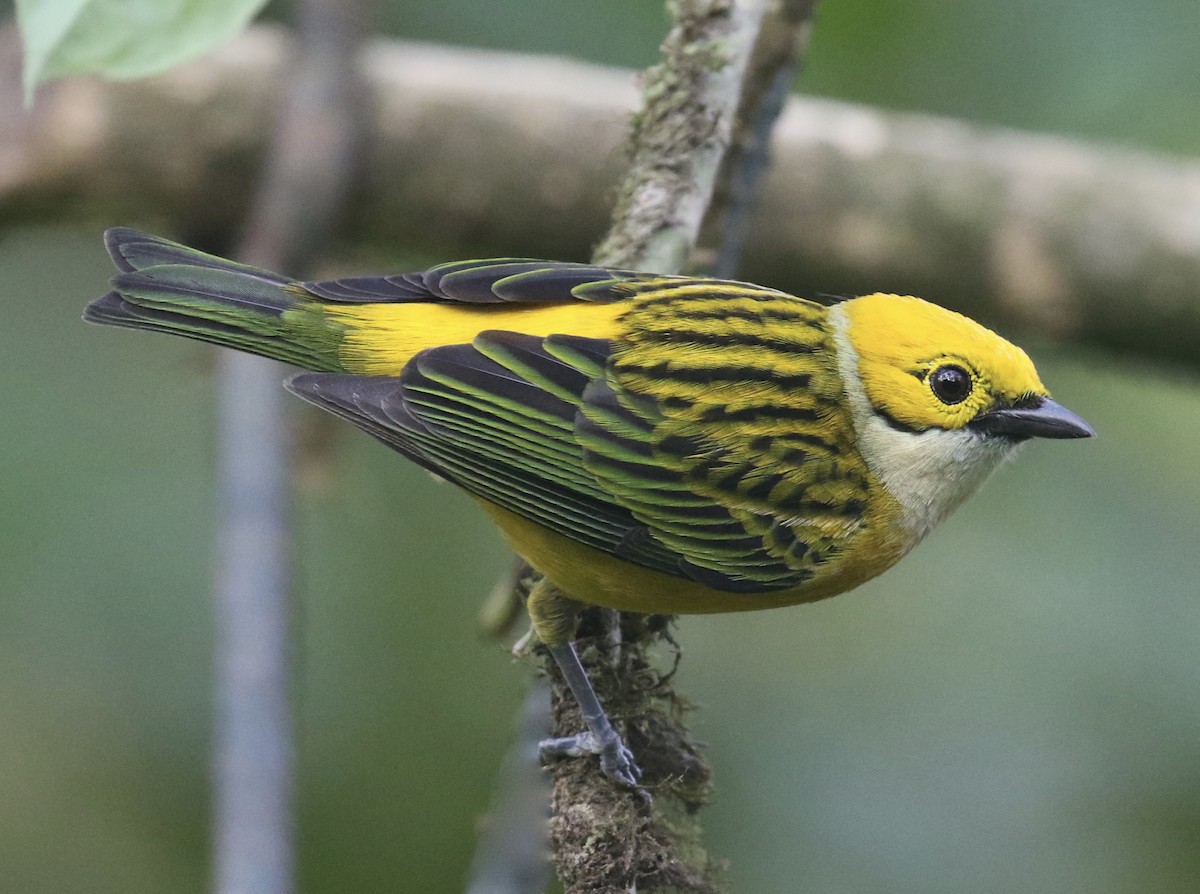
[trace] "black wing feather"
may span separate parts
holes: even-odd
[[[306,373],[293,377],[286,386],[297,395],[348,420],[427,469],[474,494],[586,545],[665,573],[678,574],[679,556],[657,542],[637,519],[584,468],[581,449],[574,437],[577,407],[586,378],[565,372],[563,361],[539,349],[540,338],[509,333],[484,333],[472,344],[431,348],[414,357],[399,378]],[[556,385],[549,391],[531,371],[532,382],[492,358],[520,354],[529,370],[536,368],[555,378]]]
[[[604,303],[628,298],[628,292],[620,288],[620,283],[639,278],[636,274],[584,264],[527,259],[490,259],[457,262],[435,266],[425,271],[383,276],[363,276],[301,283],[301,287],[316,296],[330,301],[350,303],[391,303],[436,302],[478,304],[529,303],[542,304],[584,300]]]

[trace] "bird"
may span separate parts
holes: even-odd
[[[350,422],[476,500],[518,554],[540,575],[527,600],[532,630],[551,653],[582,710],[586,730],[543,743],[542,756],[597,754],[602,771],[621,785],[638,786],[638,763],[608,718],[574,649],[576,618],[585,605],[642,613],[690,614],[756,610],[811,602],[848,591],[894,566],[1028,440],[1088,438],[1096,433],[1085,420],[1052,399],[1026,352],[972,319],[913,296],[877,293],[823,303],[743,282],[521,258],[466,260],[405,274],[298,281],[125,227],[106,231],[106,248],[118,269],[109,292],[87,305],[84,318],[95,323],[170,333],[280,360],[304,369],[284,384],[295,395]]]

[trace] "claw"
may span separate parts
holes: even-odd
[[[600,754],[601,770],[613,780],[632,788],[637,787],[642,776],[642,772],[634,760],[632,753],[624,744],[618,741],[616,748],[603,750]]]
[[[616,782],[631,788],[637,787],[642,774],[631,752],[617,735],[605,742],[588,730],[573,736],[542,740],[539,744],[539,755],[544,763],[564,757],[577,757],[593,754],[599,755],[601,768],[605,774]]]

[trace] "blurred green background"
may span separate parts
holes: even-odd
[[[682,620],[682,689],[704,708],[693,719],[717,771],[717,798],[706,819],[710,851],[731,861],[727,879],[733,892],[1172,892],[1200,890],[1200,472],[1200,394],[1190,373],[1039,344],[1034,333],[1009,333],[1031,349],[1054,393],[1101,431],[1096,442],[1034,444],[918,551],[882,579],[829,603],[775,613]],[[111,274],[96,231],[65,227],[2,233],[3,317],[0,351],[0,892],[192,892],[207,887],[213,401],[207,350],[178,340],[85,327],[78,315]],[[508,560],[503,545],[468,501],[349,428],[336,430],[331,458],[301,487],[296,508],[300,842],[304,892],[458,891],[528,672],[496,645],[479,643],[472,620],[480,598]],[[930,0],[825,0],[799,89],[825,95],[1190,154],[1200,152],[1200,20],[1193,1],[949,3]],[[651,63],[666,20],[657,2],[563,0],[392,2],[381,17],[389,33],[457,43],[555,53],[638,67]],[[431,259],[396,256],[397,269]]]

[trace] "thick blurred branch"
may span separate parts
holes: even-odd
[[[799,292],[912,291],[1007,327],[1037,328],[1059,337],[1194,363],[1200,338],[1200,163],[1051,137],[980,128],[953,121],[794,97],[787,104],[773,143],[774,161],[752,221],[742,275]],[[426,247],[451,256],[458,250],[584,258],[605,228],[611,187],[622,167],[621,144],[636,97],[631,73],[562,60],[376,41],[362,58],[363,70],[375,93],[369,154],[343,231],[365,248]],[[16,78],[0,80],[13,93],[0,95],[0,224],[75,218],[106,223],[159,218],[171,232],[227,232],[241,218],[270,129],[272,103],[283,78],[284,42],[279,32],[255,28],[218,53],[162,78],[123,85],[80,81],[45,89],[30,117],[21,108]],[[9,45],[0,66],[17,65]]]

